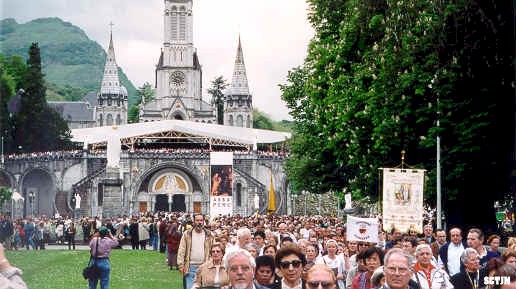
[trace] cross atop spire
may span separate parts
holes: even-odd
[[[111,21],[109,24],[111,33],[112,33],[112,29],[114,25]]]

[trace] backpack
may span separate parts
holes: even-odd
[[[20,237],[25,237],[26,235],[25,231],[21,228],[20,227],[19,234]]]

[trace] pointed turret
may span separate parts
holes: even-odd
[[[96,120],[98,126],[111,125],[118,125],[127,123],[127,104],[128,94],[126,88],[121,85],[118,73],[118,67],[116,61],[113,42],[112,31],[110,31],[110,41],[107,53],[106,62],[102,81],[100,91],[97,95]]]
[[[113,43],[112,30],[110,33],[110,40],[103,77],[101,85],[101,94],[109,94],[122,95],[127,97],[127,92],[125,87],[121,86],[119,79],[118,71],[118,67],[116,61]]]
[[[248,82],[240,37],[239,35],[237,51],[234,67],[234,70],[231,85],[225,94],[224,101],[224,125],[244,127],[253,128],[253,118],[252,113],[253,109],[252,102],[252,96],[249,91],[249,87]]]
[[[234,70],[230,90],[230,94],[235,95],[249,95],[249,89],[244,60],[242,48],[241,43],[240,36],[239,36],[237,52],[234,66]]]

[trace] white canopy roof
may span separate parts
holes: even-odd
[[[161,133],[163,132],[172,131],[199,136],[225,140],[250,145],[261,143],[267,144],[272,143],[283,142],[291,137],[291,133],[248,128],[237,127],[180,120],[162,120],[164,121],[147,122],[114,126],[107,126],[91,128],[75,129],[72,130],[72,141],[88,144],[92,144],[106,142],[115,135],[122,139]]]

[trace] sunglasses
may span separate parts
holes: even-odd
[[[302,264],[303,263],[299,260],[293,260],[295,261],[287,262],[289,261],[282,262],[280,263],[280,267],[283,269],[289,269],[290,265],[291,265],[295,268],[299,268]]]
[[[321,281],[308,281],[307,284],[309,288],[319,288],[319,285],[321,285],[323,289],[327,289],[334,285],[335,284],[331,282]]]

